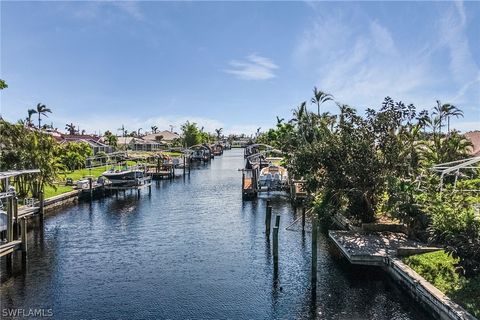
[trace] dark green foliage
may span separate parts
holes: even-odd
[[[444,251],[435,252],[411,256],[403,259],[404,262],[412,268],[419,274],[436,287],[465,308],[476,317],[480,317],[480,286],[480,276],[467,278],[459,274],[457,270],[459,259],[452,256]]]

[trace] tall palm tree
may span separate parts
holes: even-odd
[[[51,109],[47,108],[46,105],[39,103],[38,102],[36,109],[37,114],[38,112],[38,127],[40,130],[41,126],[41,117],[42,115],[48,117],[47,114],[48,113],[52,113]]]
[[[126,131],[125,128],[123,124],[122,123],[122,127],[117,129],[118,131],[122,131],[122,136],[125,137],[127,133],[127,129]]]
[[[453,117],[460,118],[458,117],[463,117],[463,111],[462,111],[457,107],[453,105],[449,104],[444,104],[442,107],[444,111],[446,119],[447,119],[447,132],[450,133],[450,118]]]
[[[442,128],[444,125],[442,124],[444,119],[448,120],[447,121],[447,133],[450,133],[450,118],[453,117],[463,117],[463,112],[457,107],[451,104],[442,104],[439,99],[438,101],[437,99],[437,104],[434,109],[433,113],[438,119],[437,121],[439,125],[439,129],[440,133],[442,132]]]
[[[31,125],[32,127],[32,119],[31,119],[33,114],[37,113],[38,112],[34,109],[28,109],[27,125],[30,127]]]
[[[155,125],[153,126],[151,126],[152,133],[155,134],[157,133],[158,129],[159,128]]]
[[[75,133],[75,125],[72,123],[68,124],[67,123],[65,128],[69,133],[70,135],[74,135]]]
[[[313,104],[317,104],[318,112],[318,116],[320,116],[320,105],[327,101],[333,101],[333,97],[332,95],[321,91],[316,88],[318,87],[314,87],[313,91],[314,95],[311,101]]]
[[[141,137],[140,136],[140,132],[144,129],[143,128],[139,128],[137,131],[137,136]]]

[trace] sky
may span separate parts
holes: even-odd
[[[463,131],[480,129],[480,2],[160,2],[150,1],[132,2],[122,1],[18,2],[0,1],[0,78],[6,80],[9,87],[0,93],[0,114],[10,122],[26,117],[28,109],[41,102],[54,111],[45,121],[62,130],[70,122],[89,132],[111,130],[115,132],[123,125],[130,131],[141,129],[148,131],[153,124],[163,130],[172,125],[179,132],[181,124],[188,120],[211,132],[222,127],[225,133],[251,133],[261,126],[263,132],[276,124],[276,116],[290,120],[292,110],[303,101],[310,101],[313,87],[332,94],[338,102],[350,105],[362,113],[368,108],[379,109],[385,96],[416,105],[418,109],[432,109],[438,100],[456,105],[464,111],[464,119],[453,119],[451,126]],[[338,106],[326,103],[322,111],[338,113]],[[317,109],[309,104],[310,111]]]

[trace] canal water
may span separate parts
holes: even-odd
[[[426,319],[426,315],[398,290],[379,269],[354,268],[335,255],[325,235],[319,234],[318,257],[318,283],[315,291],[310,284],[311,233],[284,230],[295,218],[295,212],[285,197],[276,196],[272,199],[273,213],[281,215],[281,228],[279,234],[279,265],[278,276],[274,276],[270,244],[264,234],[265,199],[261,198],[254,201],[241,201],[241,174],[237,169],[243,166],[243,151],[234,149],[215,159],[209,164],[192,169],[191,177],[153,183],[151,196],[145,191],[138,200],[135,194],[83,202],[46,217],[44,229],[34,228],[28,234],[29,248],[27,264],[22,267],[19,257],[15,258],[13,271],[6,270],[4,259],[1,268],[0,300],[4,319],[6,309],[43,310],[48,315],[50,311],[55,319],[343,319]]]

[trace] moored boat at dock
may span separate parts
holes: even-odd
[[[137,167],[131,168],[128,167],[121,170],[113,168],[108,171],[104,172],[102,175],[106,178],[111,182],[112,186],[123,186],[125,187],[130,186],[134,186],[140,184],[140,183],[144,177],[144,170]]]

